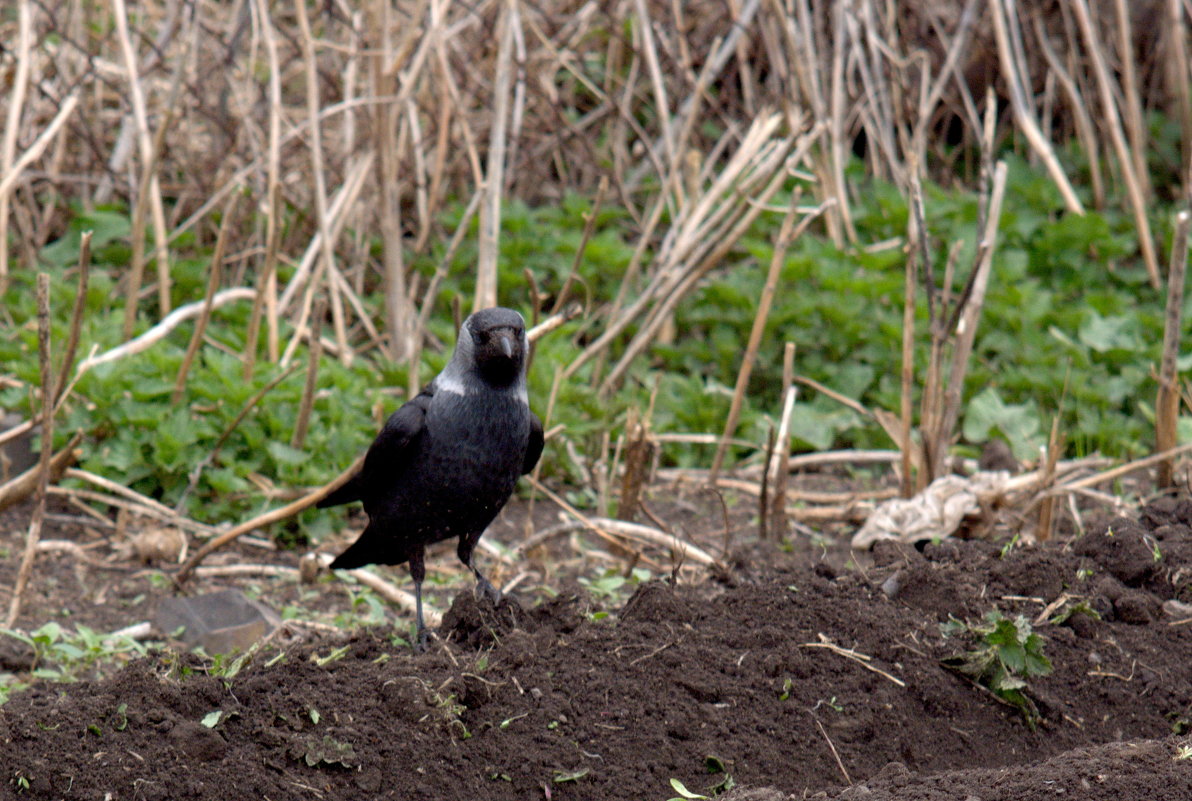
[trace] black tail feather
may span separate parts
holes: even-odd
[[[326,497],[316,503],[316,508],[325,508],[361,500],[361,473],[358,472]]]

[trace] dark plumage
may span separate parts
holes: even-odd
[[[317,505],[325,507],[361,500],[370,523],[356,541],[330,564],[333,569],[408,562],[415,588],[419,643],[425,643],[420,587],[425,576],[424,551],[427,544],[458,536],[457,556],[476,575],[478,589],[496,601],[500,595],[473,563],[473,551],[477,541],[511,495],[518,477],[534,469],[544,445],[541,421],[529,408],[526,384],[527,341],[523,316],[507,308],[489,308],[474,313],[463,322],[451,361],[423,391],[392,414],[368,451],[361,471]]]

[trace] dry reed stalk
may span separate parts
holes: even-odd
[[[1190,217],[1189,210],[1182,210],[1175,216],[1173,237],[1170,260],[1163,346],[1155,411],[1156,451],[1168,451],[1177,445],[1177,429],[1180,401],[1178,385],[1177,363],[1180,347],[1183,300],[1188,253],[1188,240]],[[1174,487],[1174,460],[1165,460],[1159,463],[1157,470],[1157,483],[1160,490]]]
[[[157,324],[136,338],[98,355],[92,355],[80,362],[75,371],[76,379],[96,366],[140,353],[164,338],[179,325],[187,320],[201,315],[205,310],[212,311],[232,302],[251,299],[257,295],[254,289],[238,287],[220,291],[208,301],[198,301],[176,308]]]
[[[206,291],[200,314],[178,372],[170,403],[176,404],[180,402],[184,393],[189,372],[203,339],[212,310],[214,298],[222,279],[224,255],[238,196],[234,194],[229,200],[225,208],[212,258]]]
[[[915,314],[916,289],[918,281],[916,237],[926,237],[926,232],[920,229],[917,224],[913,224],[911,241],[909,245],[905,269],[903,322],[900,383],[900,402],[901,440],[898,444],[901,456],[900,465],[900,494],[905,498],[911,498],[916,492],[912,467],[914,461],[912,451],[914,446],[911,434],[913,421],[912,407],[913,401]],[[912,173],[914,177],[917,185],[917,173]],[[910,220],[915,220],[918,215],[912,215]]]
[[[7,111],[3,139],[0,145],[0,176],[7,176],[12,168],[30,74],[32,57],[33,4],[31,0],[21,0],[18,12],[18,37],[13,57],[16,64],[16,71],[8,88]],[[0,191],[0,297],[4,296],[7,286],[9,273],[8,258],[9,191]]]
[[[178,583],[185,582],[197,566],[211,553],[223,547],[249,532],[288,518],[316,504],[348,481],[362,467],[364,456],[359,456],[355,462],[329,483],[310,492],[285,506],[265,512],[222,533],[210,540],[197,550],[181,567],[175,577]]]
[[[31,575],[46,511],[46,501],[53,447],[54,399],[55,395],[50,336],[51,331],[50,308],[50,276],[46,273],[38,273],[36,285],[36,294],[38,329],[38,351],[41,386],[41,438],[34,509],[27,533],[24,549],[13,588],[5,626],[11,629],[15,624],[21,609],[24,593]]]
[[[1060,415],[1057,411],[1052,423],[1039,486],[1045,489],[1054,483],[1057,463],[1062,449],[1062,441],[1059,431]],[[1035,538],[1037,542],[1043,542],[1050,539],[1054,526],[1054,512],[1057,498],[1048,494],[1040,504],[1038,520],[1036,527]],[[1067,389],[1065,384],[1065,395]]]
[[[1035,153],[1043,162],[1050,176],[1063,197],[1069,212],[1084,215],[1084,208],[1070,184],[1050,144],[1040,129],[1031,107],[1030,79],[1026,76],[1027,64],[1011,44],[1011,28],[1019,39],[1016,15],[1008,13],[1004,0],[990,0],[990,10],[992,14],[1002,76],[1008,87],[1015,121]]]
[[[39,465],[35,464],[25,471],[0,485],[0,512],[22,501],[36,493],[40,478]],[[53,485],[59,481],[78,457],[77,447],[84,436],[76,431],[66,446],[51,456],[49,484]],[[30,430],[37,423],[28,420]]]
[[[784,535],[789,529],[786,511],[789,496],[787,489],[790,470],[791,452],[791,442],[790,429],[797,397],[797,389],[794,385],[794,362],[796,347],[794,343],[786,342],[784,349],[782,381],[782,392],[783,404],[780,415],[776,448],[771,461],[766,468],[772,476],[770,482],[773,488],[770,515],[773,527]]]
[[[317,386],[318,367],[322,352],[321,332],[327,304],[326,299],[321,296],[316,302],[312,318],[312,324],[309,339],[308,363],[305,383],[290,444],[292,448],[300,450],[304,447]]]
[[[497,305],[498,297],[498,258],[501,209],[507,156],[511,75],[512,71],[513,29],[521,24],[517,0],[505,0],[497,33],[498,49],[492,101],[493,117],[490,131],[487,167],[483,186],[484,198],[480,208],[480,225],[478,237],[478,259],[473,311]]]
[[[1085,152],[1086,160],[1090,176],[1094,208],[1103,209],[1105,205],[1105,193],[1100,154],[1100,145],[1092,119],[1088,112],[1087,103],[1081,92],[1079,87],[1050,44],[1048,35],[1040,19],[1036,17],[1034,21],[1035,38],[1048,64],[1051,76],[1055,77],[1068,100],[1066,108],[1073,116],[1077,136]]]
[[[281,163],[280,149],[282,104],[281,83],[281,71],[276,38],[267,0],[253,0],[252,7],[264,46],[269,69],[268,90],[268,125],[266,167],[265,254],[255,283],[257,292],[246,336],[243,375],[245,381],[251,381],[255,369],[261,320],[264,314],[267,324],[267,353],[271,363],[278,360],[278,325],[276,307],[276,272],[282,225],[281,217],[282,207],[280,175]]]
[[[947,446],[959,416],[963,386],[991,271],[1007,177],[1006,163],[1000,160],[995,167],[985,223],[978,245],[972,276],[963,298],[957,307],[956,340],[953,348],[951,370],[940,413],[939,424],[933,437],[935,452],[929,462],[937,470],[945,463]]]
[[[143,171],[149,174],[148,191],[154,229],[155,257],[159,278],[159,310],[162,317],[170,312],[168,234],[160,185],[155,166],[153,138],[150,132],[145,96],[138,70],[137,60],[128,26],[128,13],[124,0],[113,0],[113,15],[124,64],[137,135],[137,139]],[[132,334],[127,331],[125,339]]]
[[[739,368],[733,395],[721,440],[715,453],[709,476],[709,484],[714,487],[728,448],[728,440],[735,434],[744,400],[744,396],[770,312],[788,247],[791,243],[797,211],[798,192],[792,195],[773,248],[772,256],[745,351]]]
[[[565,371],[569,377],[586,361],[601,352],[630,324],[636,322],[641,326],[620,360],[602,384],[600,392],[605,393],[618,383],[631,362],[653,339],[675,306],[704,274],[718,264],[761,212],[782,183],[793,139],[775,135],[782,118],[775,113],[755,120],[735,153],[701,198],[679,210],[679,217],[659,248],[654,276],[636,300],[608,323],[605,330]],[[808,145],[810,137],[805,137],[800,152],[790,158],[797,162]]]
[[[310,150],[312,170],[314,181],[314,196],[320,239],[321,265],[311,283],[312,287],[318,284],[320,276],[326,279],[329,288],[334,332],[341,362],[346,365],[351,364],[352,352],[347,341],[345,321],[338,288],[330,274],[335,268],[334,240],[329,219],[321,126],[319,122],[320,110],[318,73],[314,45],[314,39],[306,12],[305,0],[295,0],[294,5],[301,35],[301,46],[305,69],[305,82],[308,118],[312,121],[310,128]]]
[[[416,334],[412,323],[404,260],[400,212],[400,154],[397,147],[395,118],[397,106],[384,103],[373,108],[373,125],[374,149],[379,158],[380,186],[379,224],[382,247],[382,265],[386,328],[389,338],[388,356],[395,361],[406,358],[416,349],[413,339]],[[389,26],[390,4],[381,0],[369,5],[374,36],[379,35],[380,42],[373,42],[373,53],[369,60],[369,74],[374,94],[380,96],[396,94],[398,69],[387,66],[393,63],[394,49]]]
[[[79,273],[74,304],[72,308],[68,337],[55,385],[54,403],[56,409],[65,398],[71,370],[74,364],[81,331],[82,319],[86,307],[87,291],[89,283],[91,259],[91,244],[93,232],[88,230],[81,233],[78,262]]]
[[[1143,258],[1151,285],[1155,289],[1160,289],[1161,283],[1158,267],[1158,260],[1147,215],[1146,202],[1141,183],[1134,166],[1137,162],[1125,138],[1114,95],[1114,87],[1103,47],[1092,20],[1087,0],[1068,0],[1069,5],[1075,13],[1093,68],[1094,75],[1100,95],[1104,125],[1108,130],[1128,194]]]
[[[1146,157],[1148,146],[1147,130],[1143,119],[1142,104],[1139,91],[1130,15],[1126,0],[1114,0],[1115,17],[1117,28],[1118,63],[1121,77],[1120,81],[1122,108],[1126,133],[1130,145],[1134,171],[1138,178],[1140,191],[1144,200],[1150,202],[1152,191]]]
[[[1178,116],[1182,130],[1181,143],[1184,164],[1192,163],[1192,72],[1189,65],[1187,23],[1185,12],[1181,0],[1167,0],[1167,19],[1168,23],[1166,48],[1168,56],[1165,60],[1167,67],[1167,82],[1170,94],[1176,98]]]

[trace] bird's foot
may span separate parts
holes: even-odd
[[[481,574],[477,573],[477,581],[476,590],[479,595],[492,601],[494,605],[499,604],[501,600],[502,596],[499,590]]]
[[[430,631],[424,627],[419,626],[414,639],[413,647],[414,653],[424,653],[428,650],[430,635]]]

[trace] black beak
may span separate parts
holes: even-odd
[[[502,333],[498,335],[500,348],[506,358],[512,359],[514,355],[514,344],[512,335],[507,333]]]

